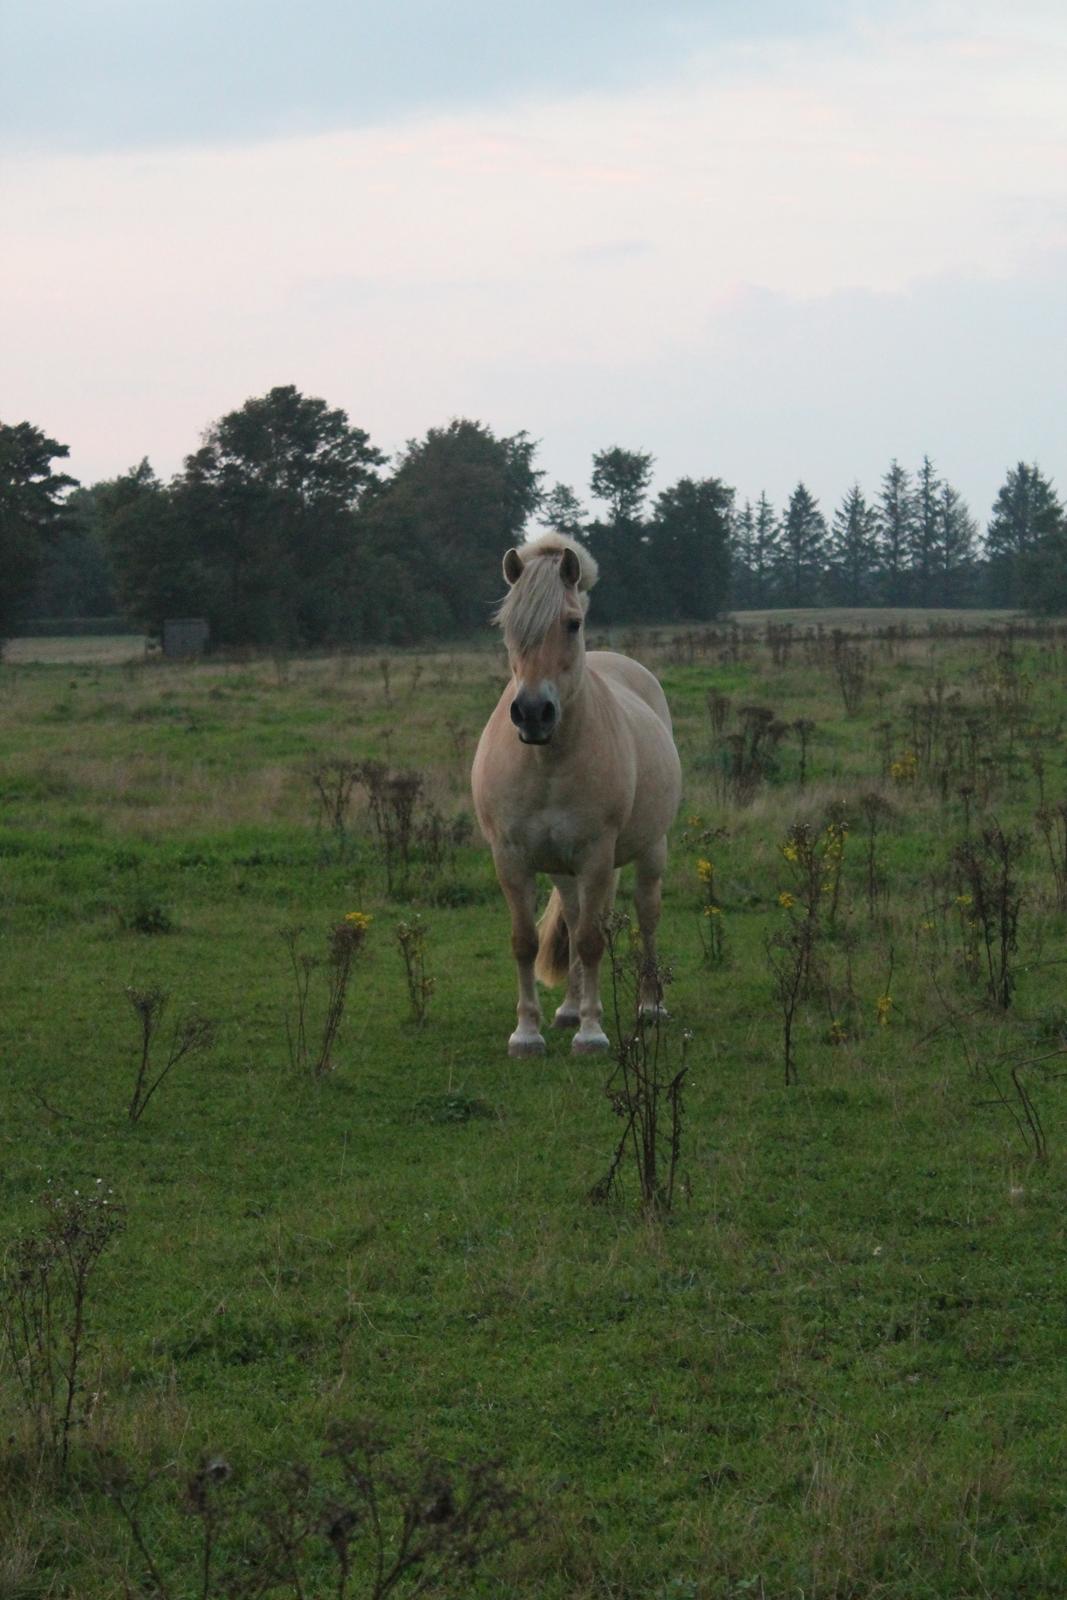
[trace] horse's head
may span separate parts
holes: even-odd
[[[585,657],[583,624],[588,601],[586,590],[595,579],[596,568],[589,556],[571,541],[550,536],[505,554],[503,568],[510,591],[497,614],[504,631],[515,690],[509,713],[523,744],[546,745],[559,728],[568,703],[581,681]]]

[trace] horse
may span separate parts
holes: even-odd
[[[641,664],[617,652],[585,650],[584,623],[598,567],[589,552],[571,538],[551,532],[508,550],[502,564],[509,591],[495,613],[508,652],[511,678],[480,738],[472,768],[472,802],[511,915],[512,947],[518,978],[517,1025],[507,1044],[511,1057],[541,1056],[545,1050],[536,980],[553,987],[566,981],[566,996],[553,1017],[556,1028],[576,1028],[571,1047],[575,1055],[605,1051],[610,1043],[603,1029],[598,977],[605,946],[605,918],[612,906],[621,866],[635,863],[635,904],[643,950],[640,1004],[644,1016],[662,1012],[661,995],[655,973],[655,936],[660,914],[668,832],[680,803],[681,773],[667,700],[657,679]],[[537,873],[548,873],[554,886],[545,913],[535,922]]]

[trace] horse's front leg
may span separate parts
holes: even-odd
[[[512,949],[517,968],[518,986],[517,1025],[508,1042],[508,1053],[512,1058],[545,1054],[545,1042],[540,1032],[541,1012],[534,975],[534,965],[538,947],[538,938],[535,915],[536,895],[536,878],[498,860],[496,864],[499,880],[511,913]]]
[[[580,1026],[572,1041],[572,1052],[577,1054],[600,1053],[609,1049],[609,1041],[602,1027],[602,1008],[599,989],[599,973],[606,942],[604,922],[613,902],[615,879],[613,842],[581,872],[578,883],[579,910],[575,942],[582,973],[582,988],[579,1015]]]

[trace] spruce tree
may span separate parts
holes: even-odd
[[[793,492],[781,524],[781,540],[779,554],[779,566],[782,604],[793,607],[817,606],[821,597],[822,578],[826,556],[827,528],[816,500],[801,481]]]
[[[851,606],[871,605],[874,596],[876,553],[876,518],[874,510],[868,505],[858,484],[853,484],[834,515],[828,550],[831,592],[836,603]]]
[[[910,527],[908,531],[908,586],[910,603],[926,608],[934,603],[935,576],[939,566],[939,549],[942,533],[941,498],[942,483],[929,456],[925,454],[916,476]]]
[[[775,575],[780,562],[781,542],[779,519],[765,492],[761,492],[756,508],[756,520],[753,547],[753,575],[758,595],[754,602],[757,607],[764,608],[774,604],[776,596]]]
[[[947,482],[941,482],[938,506],[938,538],[931,604],[946,607],[957,607],[973,602],[975,572],[977,525],[966,504],[957,490]]]
[[[914,518],[914,504],[909,475],[894,458],[883,478],[877,509],[877,544],[880,597],[881,603],[888,605],[902,605],[908,601],[908,568]]]
[[[1002,606],[1028,605],[1041,599],[1034,590],[1034,555],[1044,541],[1054,539],[1063,522],[1063,509],[1050,481],[1042,474],[1038,466],[1020,462],[1009,473],[996,498],[986,537],[988,559],[987,588],[989,603]]]

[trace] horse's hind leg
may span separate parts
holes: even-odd
[[[667,842],[665,836],[649,851],[637,858],[634,897],[642,945],[642,959],[639,996],[640,1012],[643,1017],[666,1016],[662,988],[657,969],[656,936],[662,906],[662,879],[667,857]]]
[[[511,913],[512,929],[512,948],[517,967],[518,985],[517,1027],[508,1040],[508,1054],[512,1057],[537,1056],[545,1053],[545,1042],[540,1032],[541,1012],[534,975],[534,964],[538,947],[538,937],[535,916],[536,883],[533,877],[513,876],[497,862],[498,876]]]
[[[599,972],[605,946],[604,919],[612,904],[616,879],[611,849],[602,862],[591,864],[579,882],[579,911],[575,939],[575,945],[582,972],[581,1001],[579,1011],[580,1026],[572,1041],[572,1052],[578,1054],[603,1052],[609,1048],[609,1041],[602,1027],[602,1007],[599,991]]]
[[[580,1011],[582,992],[582,966],[577,951],[577,931],[579,919],[579,899],[577,881],[574,877],[561,875],[553,878],[553,882],[561,897],[568,933],[569,949],[569,964],[566,994],[553,1019],[553,1026],[558,1028],[577,1027],[580,1021]]]

